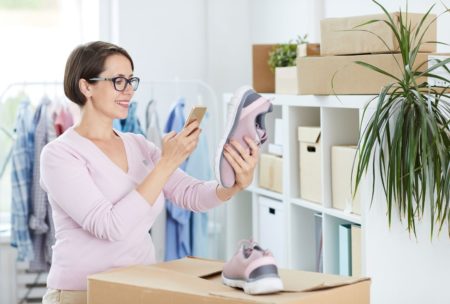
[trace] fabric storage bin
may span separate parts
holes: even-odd
[[[322,203],[322,186],[321,150],[321,146],[320,139],[321,131],[320,127],[299,127],[298,130],[299,149],[300,179],[300,198],[317,203]]]
[[[274,155],[262,153],[260,158],[259,167],[259,187],[267,189],[277,192],[282,193],[283,189],[283,177],[282,179],[283,173],[283,158]]]
[[[258,199],[259,216],[258,221],[259,239],[258,241],[263,249],[269,249],[273,254],[277,262],[279,267],[287,267],[287,253],[285,252],[286,244],[286,237],[284,213],[283,202],[262,196],[261,195]]]
[[[359,191],[356,194],[354,200],[352,197],[352,193],[355,181],[355,174],[352,180],[352,173],[353,163],[356,153],[356,146],[332,146],[332,157],[331,161],[332,169],[332,208],[343,210],[357,214],[361,214],[361,207]],[[353,186],[351,183],[353,180]]]

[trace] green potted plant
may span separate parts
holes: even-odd
[[[279,44],[273,47],[272,51],[269,54],[268,64],[271,71],[275,73],[275,93],[282,94],[297,94],[297,76],[295,65],[296,67],[297,49],[298,45],[307,44],[307,33],[303,37],[299,35],[294,43],[292,40],[285,44]]]
[[[365,176],[370,165],[373,174],[372,193],[372,203],[376,176],[380,177],[387,205],[389,226],[392,220],[393,210],[397,208],[401,221],[406,220],[408,231],[416,236],[416,223],[422,219],[427,208],[431,218],[431,239],[436,229],[439,233],[447,222],[450,236],[450,100],[449,89],[430,87],[428,82],[421,81],[424,76],[450,85],[450,76],[435,72],[439,69],[449,72],[450,59],[427,61],[415,68],[414,64],[421,45],[425,43],[440,43],[432,41],[423,41],[424,34],[429,27],[439,16],[427,24],[425,20],[435,5],[433,5],[415,28],[408,20],[408,9],[405,13],[400,12],[400,21],[397,25],[383,6],[374,0],[387,16],[387,20],[371,20],[353,29],[361,31],[360,27],[370,23],[385,23],[393,32],[400,47],[401,59],[398,65],[402,72],[402,77],[397,77],[375,66],[359,61],[355,63],[391,78],[393,82],[382,88],[381,92],[365,106],[364,115],[370,115],[362,132],[358,148],[358,159],[354,164],[355,176],[354,194]],[[367,108],[373,106],[373,113],[368,114]],[[442,14],[450,11],[447,7]]]
[[[308,43],[307,38],[307,33],[302,38],[299,34],[294,43],[291,39],[287,44],[278,44],[271,49],[273,50],[269,53],[269,57],[268,64],[273,73],[277,67],[288,67],[296,65],[297,49],[297,45]]]

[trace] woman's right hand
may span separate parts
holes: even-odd
[[[197,121],[194,121],[191,123],[177,134],[175,131],[169,132],[162,140],[162,151],[161,160],[171,167],[173,171],[179,167],[191,154],[195,149],[198,143],[201,130]]]

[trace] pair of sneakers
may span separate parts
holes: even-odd
[[[264,120],[266,114],[272,111],[272,103],[267,99],[257,93],[250,86],[244,86],[237,90],[231,101],[232,109],[228,118],[223,139],[221,140],[216,157],[216,164],[215,169],[217,179],[222,186],[229,188],[235,184],[235,173],[232,167],[223,155],[225,144],[228,144],[232,138],[240,143],[245,149],[250,150],[244,138],[246,136],[254,140],[258,146],[267,141],[267,134]]]
[[[283,290],[283,284],[279,276],[276,262],[270,251],[264,250],[255,242],[247,240],[243,240],[240,244],[238,251],[235,254],[224,266],[222,274],[222,280],[224,284],[231,287],[235,287],[243,289],[245,293],[253,295],[275,293]]]

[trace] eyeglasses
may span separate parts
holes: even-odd
[[[139,85],[140,78],[136,77],[132,77],[128,79],[122,76],[121,76],[109,78],[103,77],[99,77],[91,78],[88,80],[95,81],[112,81],[114,86],[115,90],[118,91],[122,92],[126,90],[128,84],[132,86],[133,91],[136,91]]]

